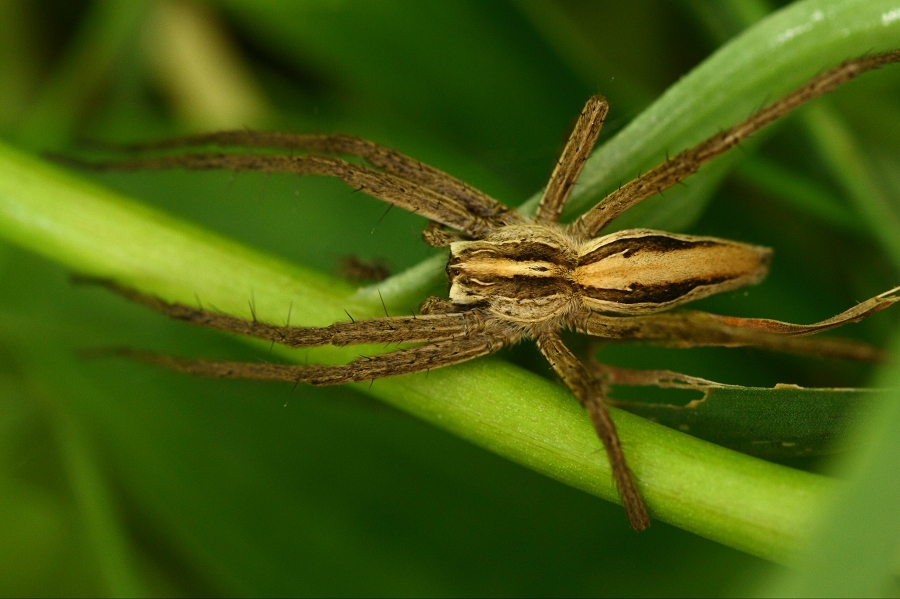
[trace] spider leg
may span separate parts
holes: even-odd
[[[395,176],[405,179],[450,198],[462,205],[474,214],[502,224],[515,224],[523,220],[520,215],[493,198],[438,169],[391,149],[362,138],[345,134],[327,134],[323,135],[241,130],[230,130],[166,139],[144,143],[131,144],[112,148],[131,151],[142,151],[180,148],[209,145],[309,151],[354,156],[362,158],[375,167]]]
[[[315,385],[335,385],[364,381],[425,371],[455,364],[495,352],[505,344],[504,338],[496,334],[479,334],[463,338],[398,350],[382,354],[360,357],[345,365],[294,365],[180,358],[125,348],[110,350],[106,353],[135,359],[192,375],[223,378],[300,382]]]
[[[613,220],[629,208],[648,198],[673,186],[694,172],[703,164],[728,150],[757,131],[807,102],[831,91],[866,71],[900,60],[900,50],[848,60],[814,77],[787,95],[763,108],[746,119],[728,129],[713,136],[694,147],[680,153],[626,184],[609,195],[569,226],[573,234],[592,237]]]
[[[499,225],[471,212],[461,203],[436,191],[399,177],[347,162],[341,159],[328,156],[312,154],[295,156],[247,154],[204,154],[198,153],[176,156],[132,159],[119,161],[91,162],[70,158],[55,157],[60,162],[82,168],[99,171],[114,170],[149,170],[182,168],[190,170],[236,170],[289,173],[334,176],[350,186],[371,196],[461,231],[473,237],[483,237]]]
[[[857,322],[890,306],[900,300],[900,287],[897,287],[869,299],[831,318],[809,325],[800,325],[768,319],[745,318],[711,315],[716,319],[731,326],[785,335],[802,336],[812,335],[839,327],[851,322]]]
[[[825,358],[867,361],[878,361],[884,358],[883,351],[861,342],[838,338],[811,339],[804,337],[860,320],[883,309],[900,300],[899,289],[894,289],[860,304],[832,318],[809,325],[798,325],[771,320],[728,317],[695,311],[656,314],[628,317],[613,317],[594,312],[583,311],[575,315],[572,322],[574,328],[580,332],[601,338],[647,341],[662,345],[677,347],[720,346],[732,347],[752,346],[770,350],[819,356]]]
[[[446,227],[431,220],[421,234],[424,242],[433,247],[449,247],[453,242],[466,240],[467,238],[450,230]]]
[[[279,326],[176,303],[170,303],[107,280],[82,279],[77,282],[100,284],[130,300],[143,305],[174,319],[209,328],[258,338],[295,348],[334,345],[409,343],[445,341],[483,332],[485,328],[482,312],[476,310],[448,313],[380,318],[337,323],[324,327]]]
[[[554,170],[538,206],[534,222],[542,223],[557,222],[560,213],[582,169],[594,146],[609,108],[608,104],[603,96],[595,95],[589,99],[579,117]]]
[[[585,367],[565,346],[555,331],[539,334],[536,340],[539,348],[554,370],[586,410],[610,460],[613,476],[631,526],[639,531],[650,527],[650,519],[626,461],[616,429],[607,409],[602,392]]]

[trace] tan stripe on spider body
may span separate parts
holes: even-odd
[[[645,314],[660,311],[704,297],[758,283],[767,275],[772,250],[768,248],[717,238],[675,234],[645,229],[630,229],[587,242],[579,248],[579,263],[574,272],[575,287],[580,292],[582,304],[591,309],[620,314]]]

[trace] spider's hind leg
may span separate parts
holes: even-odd
[[[300,365],[238,362],[234,361],[178,358],[166,355],[127,349],[114,349],[106,353],[134,359],[188,374],[204,377],[299,382],[315,385],[336,385],[415,373],[452,365],[495,352],[505,344],[502,337],[490,334],[478,334],[463,338],[392,351],[387,353],[360,357],[345,365]]]
[[[573,327],[580,332],[593,336],[609,339],[643,341],[661,345],[676,347],[722,346],[727,347],[752,346],[774,351],[811,355],[826,358],[865,361],[881,361],[885,356],[881,350],[859,341],[837,338],[809,338],[809,336],[861,320],[900,301],[900,288],[895,288],[859,304],[829,319],[809,325],[800,325],[765,319],[754,319],[721,316],[698,311],[667,312],[638,316],[609,316],[594,312],[584,311],[573,318]]]

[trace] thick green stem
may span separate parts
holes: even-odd
[[[5,147],[0,149],[0,236],[82,273],[114,278],[141,290],[173,300],[195,303],[195,293],[221,309],[249,316],[247,300],[253,294],[260,319],[279,322],[293,304],[292,323],[319,326],[345,317],[344,308],[360,315],[377,315],[380,305],[353,300],[349,289],[324,276],[288,264],[152,210]],[[617,410],[613,414],[635,475],[654,517],[767,559],[784,560],[802,539],[808,524],[833,486],[827,479],[738,454]],[[618,501],[607,460],[583,411],[565,389],[536,375],[496,360],[487,359],[429,373],[382,380],[358,388],[391,404],[549,476],[609,500]],[[345,359],[359,350],[337,350],[315,354],[317,360]],[[284,351],[286,359],[302,360],[307,357]]]

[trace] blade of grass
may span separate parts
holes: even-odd
[[[900,227],[900,217],[887,200],[885,191],[866,166],[863,152],[850,130],[827,101],[816,103],[800,112],[800,122],[817,147],[820,156],[852,202],[866,227],[890,256],[896,265],[900,266],[900,237],[896,234]],[[769,168],[768,172],[760,171],[759,164],[751,163],[744,173],[756,180],[767,179],[767,187],[780,188],[780,197],[809,212],[841,228],[860,229],[859,218],[845,210],[825,193],[815,191],[797,179],[793,181]],[[728,29],[717,29],[713,33],[722,42],[740,27],[751,27],[769,7],[765,1],[743,3],[739,9],[737,5],[722,5],[721,11],[730,16]],[[883,7],[880,13],[881,24],[886,27],[900,19],[895,8]],[[691,3],[699,13],[705,14],[708,9],[698,3]],[[773,178],[779,182],[771,186]]]
[[[571,217],[583,211],[597,201],[621,179],[661,161],[667,151],[672,154],[704,139],[719,129],[742,119],[762,105],[796,87],[818,72],[847,58],[896,48],[900,34],[900,19],[892,20],[883,17],[897,6],[888,0],[877,0],[870,2],[808,0],[793,4],[761,21],[726,44],[684,77],[610,142],[596,151],[589,160],[565,213]]]
[[[796,567],[770,583],[758,596],[783,597],[859,597],[896,596],[898,591],[897,558],[900,551],[900,523],[896,511],[900,498],[900,470],[897,466],[897,457],[900,453],[900,361],[895,360],[881,371],[876,384],[892,389],[859,425],[858,437],[866,443],[864,450],[848,456],[833,468],[837,476],[850,479],[852,485],[837,497],[817,524],[808,544],[794,562]],[[893,356],[900,356],[900,336],[893,342]]]

